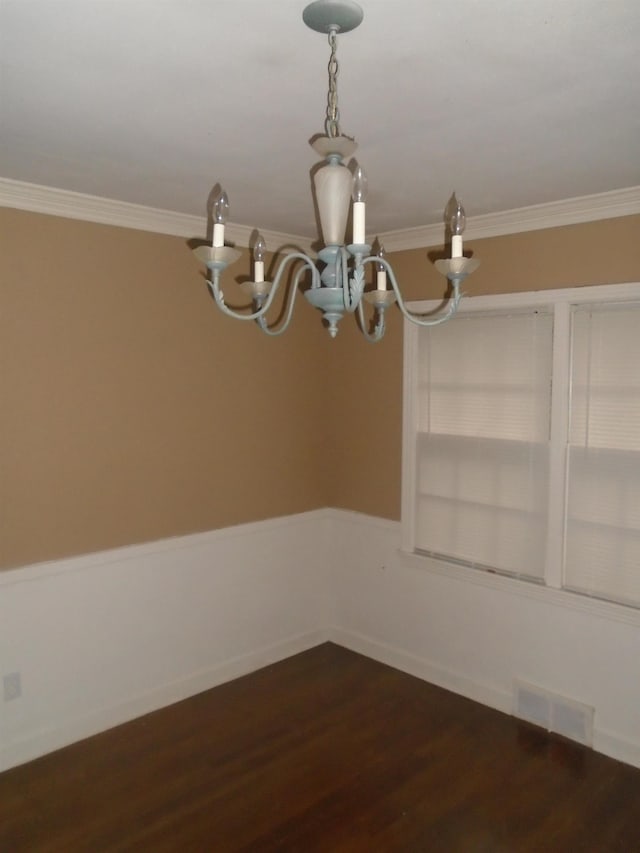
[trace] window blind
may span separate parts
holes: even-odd
[[[576,306],[572,313],[572,351],[566,542],[565,549],[564,585],[572,590],[636,605],[640,604],[640,370],[640,302],[617,305]]]
[[[534,310],[516,315],[476,313],[457,317],[445,325],[418,330],[418,365],[416,457],[415,546],[417,550],[529,578],[543,579],[546,542],[552,349],[552,314]]]

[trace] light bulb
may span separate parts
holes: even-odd
[[[368,181],[365,173],[362,167],[358,165],[354,172],[352,190],[352,200],[355,202],[365,202],[368,188]]]
[[[266,244],[264,238],[259,233],[254,248],[254,260],[258,262],[263,262],[265,258],[266,248]]]
[[[213,228],[213,239],[212,243],[214,248],[220,248],[224,246],[224,231],[229,212],[229,202],[226,192],[222,191],[216,200],[213,210],[214,227]]]
[[[228,219],[229,211],[229,202],[228,197],[225,191],[222,191],[215,202],[214,209],[214,222],[218,224],[224,225]]]
[[[386,268],[383,263],[378,262],[376,265],[377,269],[376,282],[376,291],[386,291],[387,287],[387,277]],[[380,242],[378,247],[377,257],[381,259],[385,259],[385,250],[383,245]]]
[[[444,216],[445,221],[449,226],[451,234],[451,258],[459,258],[463,257],[462,247],[463,249],[462,235],[466,222],[466,218],[464,209],[456,197],[455,191],[449,200],[445,209]]]
[[[366,239],[365,226],[365,201],[367,193],[367,180],[366,175],[362,167],[358,165],[354,171],[352,187],[353,211],[353,221],[352,225],[353,243],[357,245],[364,244]]]
[[[459,204],[454,190],[445,207],[444,212],[443,218],[445,222],[448,226],[452,217],[455,213]]]
[[[466,223],[466,218],[464,209],[460,203],[456,201],[456,207],[450,217],[449,222],[450,228],[452,235],[460,236],[464,231]]]
[[[254,248],[254,282],[264,282],[264,260],[266,249],[266,243],[262,236],[259,233]]]

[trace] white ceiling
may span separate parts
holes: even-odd
[[[328,47],[326,38],[303,26],[303,0],[7,0],[0,0],[0,173],[2,177],[202,216],[212,187],[219,181],[230,195],[232,222],[303,236],[316,234],[309,173],[317,157],[306,142],[323,129],[326,100]],[[440,222],[445,202],[454,188],[472,216],[640,185],[640,0],[362,0],[364,21],[360,28],[339,38],[341,128],[359,142],[357,157],[369,176],[368,232],[381,232]]]

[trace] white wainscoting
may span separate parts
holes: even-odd
[[[352,513],[332,512],[331,563],[335,572],[333,586],[340,593],[336,603],[336,623],[329,636],[337,643],[507,713],[512,713],[515,680],[521,680],[594,708],[594,749],[640,768],[640,612],[515,580],[402,554],[399,524]]]
[[[339,510],[324,510],[0,573],[0,675],[21,672],[22,697],[0,704],[0,771],[311,647],[328,639],[509,714],[516,679],[595,708],[594,747],[599,751],[640,767],[640,614],[516,581],[409,557],[400,552],[400,527],[397,523]]]
[[[0,573],[0,674],[21,673],[22,697],[5,703],[0,699],[0,770],[8,768],[311,647],[327,639],[322,627],[334,621],[324,555],[329,520],[324,510],[211,532],[48,563]]]

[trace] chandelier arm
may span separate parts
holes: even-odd
[[[438,325],[447,321],[454,315],[464,294],[460,290],[460,284],[467,275],[447,275],[453,286],[453,296],[449,299],[447,308],[443,313],[433,316],[426,314],[420,314],[409,311],[406,307],[392,267],[384,257],[376,256],[370,256],[362,260],[362,265],[369,263],[375,263],[384,267],[395,294],[398,306],[404,317],[415,324],[425,327]]]
[[[317,272],[316,268],[305,262],[303,266],[299,267],[295,274],[292,285],[287,308],[286,316],[282,324],[276,329],[269,328],[264,314],[257,319],[257,323],[262,331],[266,334],[273,337],[278,336],[288,329],[292,318],[295,301],[298,291],[298,287],[301,278],[308,268],[310,268]]]
[[[384,335],[385,331],[385,313],[384,309],[377,309],[378,320],[374,328],[373,334],[368,332],[366,326],[366,321],[362,301],[357,304],[358,319],[361,331],[366,340],[371,343],[376,343],[380,341]]]
[[[267,311],[272,301],[275,288],[273,288],[266,301],[257,311],[250,313],[243,313],[229,308],[225,303],[224,298],[224,294],[219,285],[220,274],[220,270],[214,270],[212,280],[206,280],[209,286],[217,306],[222,312],[231,318],[246,321],[256,320]]]
[[[300,271],[307,269],[311,271],[314,282],[312,286],[319,286],[319,274],[311,259],[305,254],[296,252],[288,254],[283,258],[279,266],[270,291],[267,297],[259,306],[257,310],[250,313],[242,313],[229,308],[224,301],[224,294],[219,285],[221,272],[219,268],[212,268],[212,281],[207,281],[212,292],[217,306],[225,314],[235,319],[249,321],[254,320],[258,321],[265,316],[272,304],[280,285],[282,276],[288,264],[296,259],[304,261]],[[290,299],[291,305],[295,298],[294,294]],[[298,278],[296,278],[296,286],[298,282]]]

